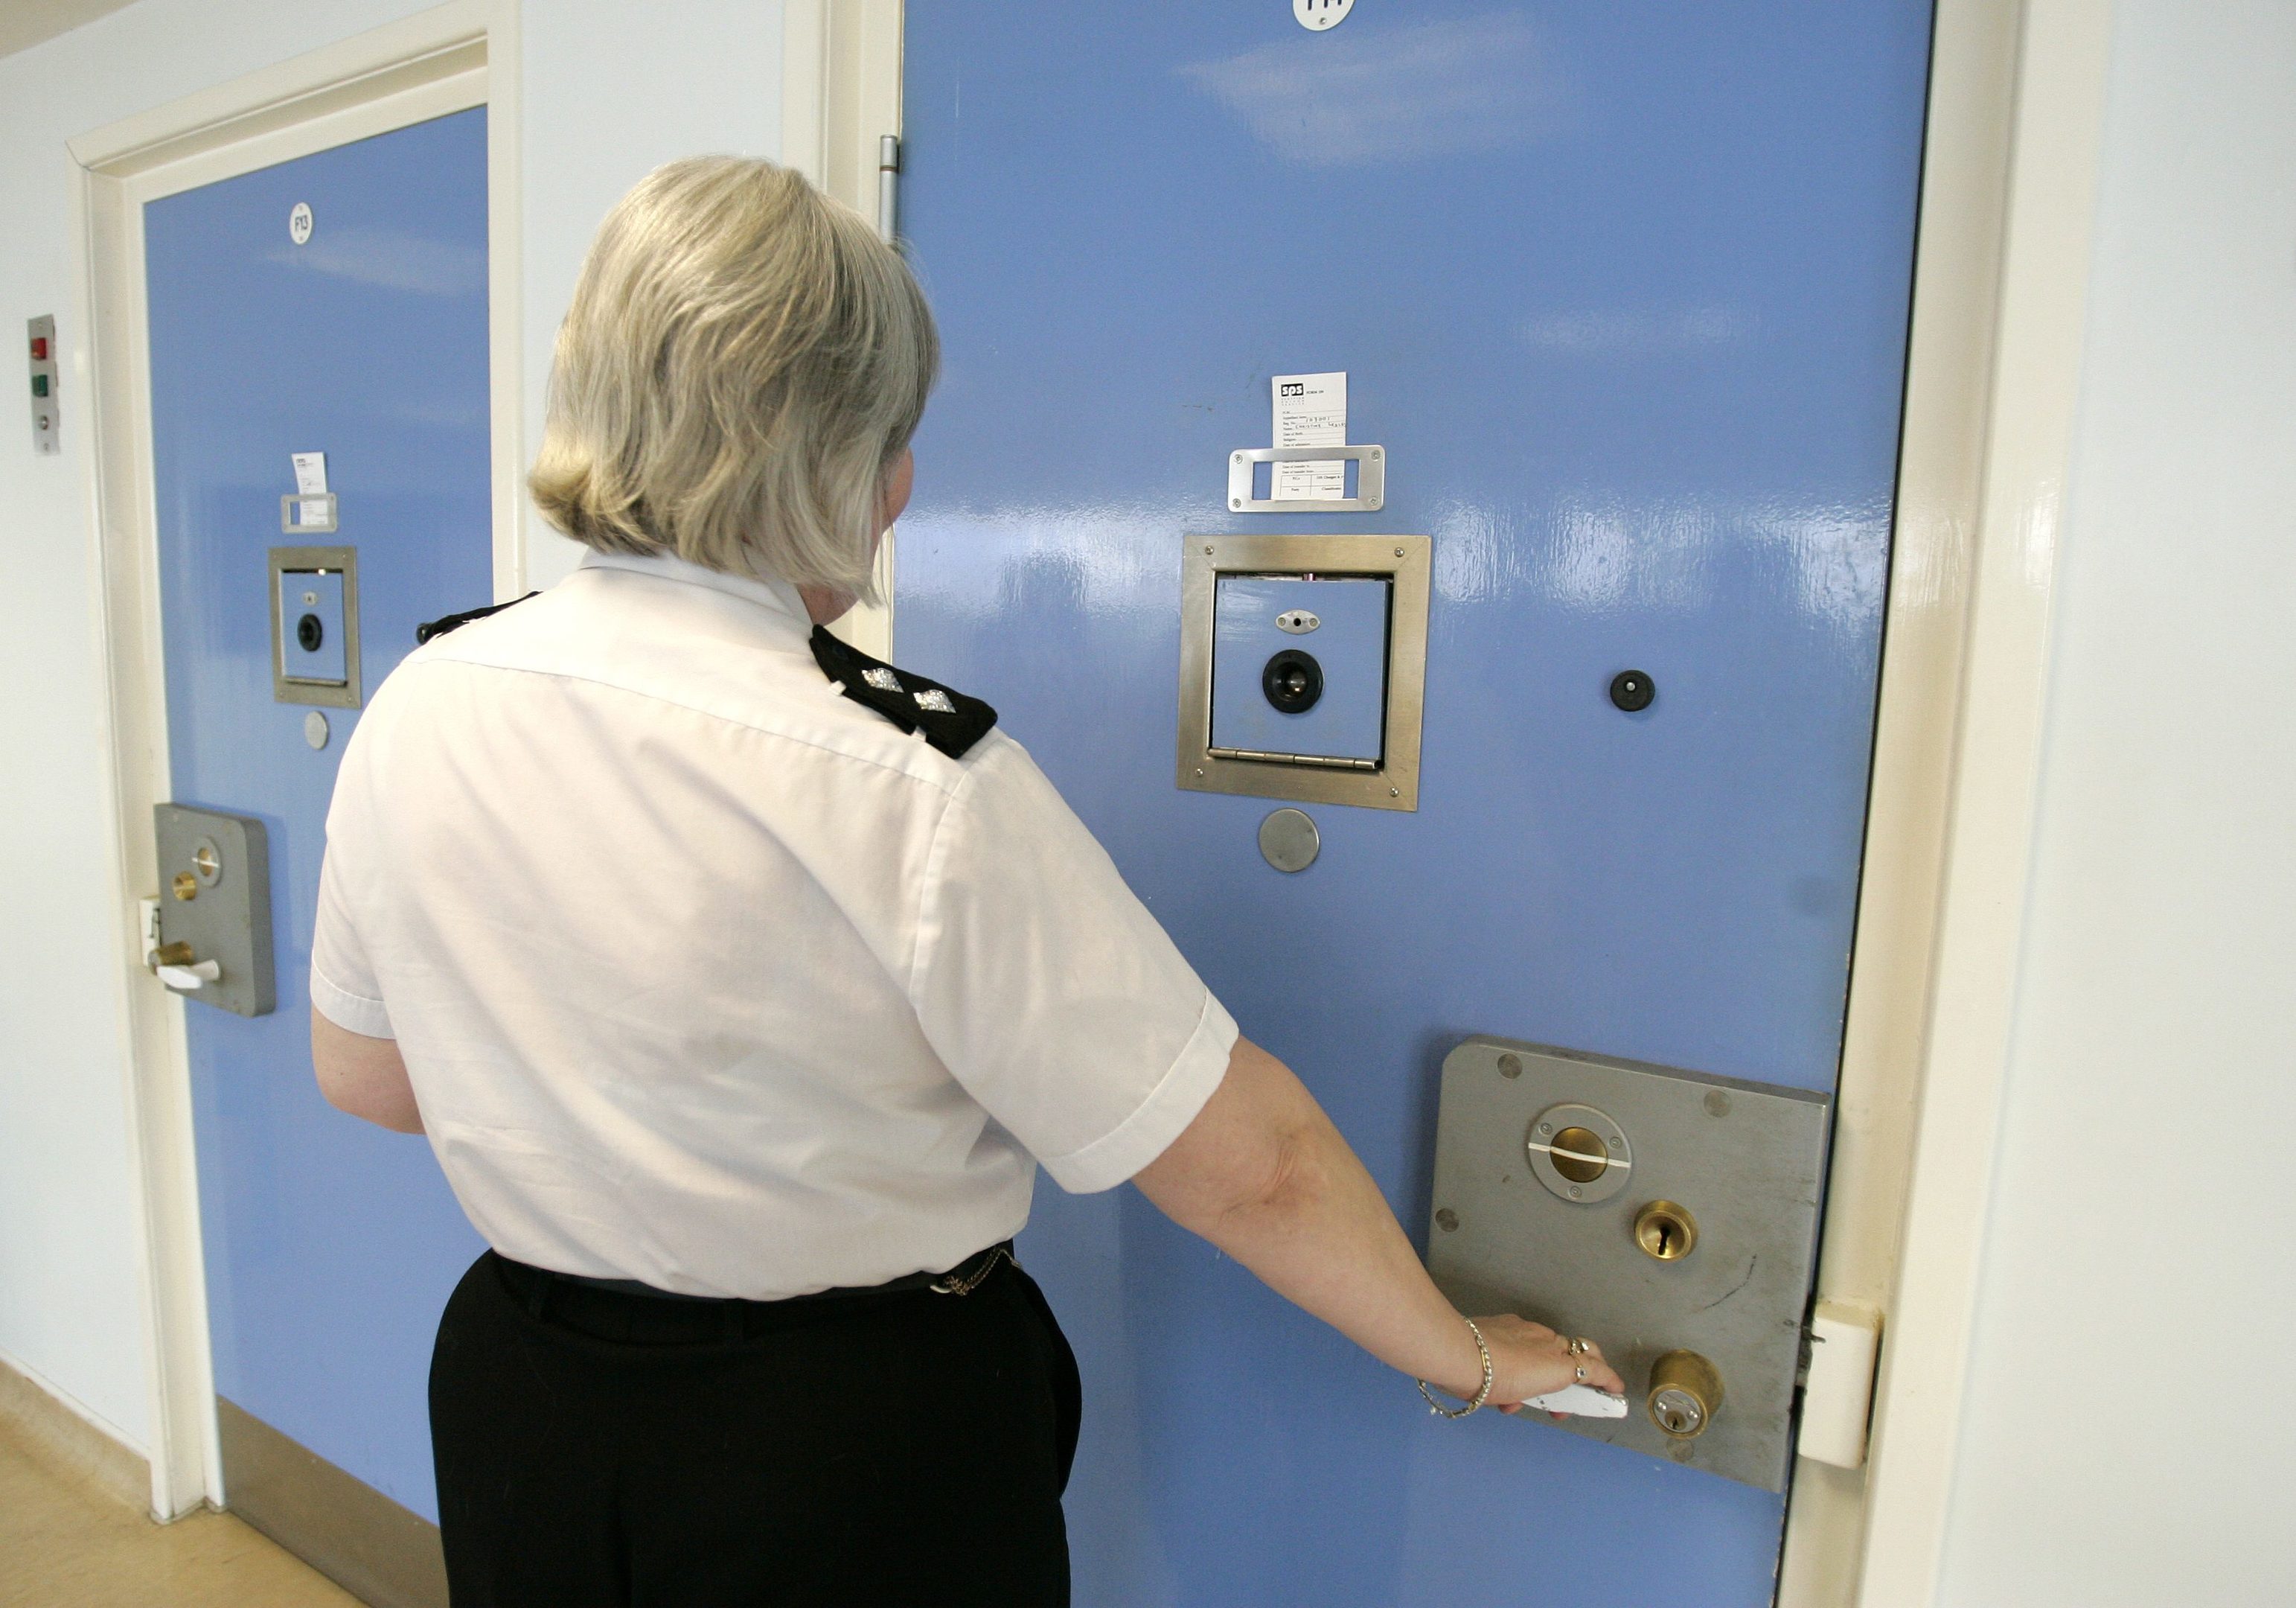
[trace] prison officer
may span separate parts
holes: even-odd
[[[541,595],[438,634],[388,677],[347,750],[331,811],[310,980],[317,1078],[344,1111],[428,1138],[463,1209],[489,1245],[451,1296],[438,1333],[430,1389],[442,1531],[456,1608],[639,1603],[1060,1604],[1069,1589],[1061,1495],[1078,1432],[1076,1363],[1041,1292],[1011,1257],[1039,1165],[1070,1192],[1136,1184],[1153,1203],[1460,1413],[1585,1380],[1622,1389],[1597,1349],[1510,1315],[1464,1319],[1432,1286],[1367,1172],[1292,1072],[1247,1040],[987,705],[856,653],[819,628],[867,591],[877,543],[909,496],[914,431],[939,362],[933,320],[903,260],[860,218],[767,162],[701,158],[654,172],[603,223],[560,332],[533,494],[547,519],[588,550],[578,572]]]

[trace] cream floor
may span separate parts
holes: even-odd
[[[231,1514],[208,1511],[163,1527],[78,1472],[0,1415],[0,1608],[357,1608],[357,1601]]]

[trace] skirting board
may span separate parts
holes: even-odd
[[[152,1503],[151,1467],[147,1459],[74,1411],[39,1381],[0,1358],[0,1417],[49,1457],[138,1511],[148,1513]]]
[[[219,1396],[217,1407],[227,1509],[374,1608],[447,1608],[447,1578],[438,1527]]]

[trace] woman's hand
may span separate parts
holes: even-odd
[[[1570,1354],[1569,1338],[1546,1326],[1509,1313],[1475,1318],[1491,1357],[1494,1378],[1488,1404],[1512,1415],[1522,1401],[1578,1382],[1578,1370],[1585,1367],[1585,1383],[1613,1394],[1625,1395],[1625,1382],[1603,1358],[1600,1347],[1589,1341],[1583,1354]],[[1472,1399],[1474,1392],[1471,1388],[1464,1399]]]
[[[1464,1320],[1429,1277],[1376,1185],[1322,1110],[1285,1066],[1248,1040],[1238,1039],[1224,1081],[1188,1128],[1134,1180],[1145,1195],[1182,1227],[1208,1239],[1284,1295],[1405,1374],[1471,1401],[1481,1389],[1483,1362]],[[1489,1404],[1509,1413],[1522,1400],[1574,1382],[1582,1366],[1589,1385],[1623,1395],[1624,1383],[1595,1346],[1574,1357],[1564,1336],[1518,1316],[1503,1315],[1477,1320],[1493,1364]]]

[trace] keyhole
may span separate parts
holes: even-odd
[[[1674,1202],[1661,1200],[1650,1202],[1636,1214],[1633,1226],[1633,1235],[1639,1248],[1654,1259],[1669,1262],[1685,1258],[1695,1248],[1698,1233],[1696,1221],[1688,1210]]]
[[[296,630],[298,644],[305,652],[316,652],[324,642],[324,626],[319,617],[313,613],[305,613],[298,621]]]

